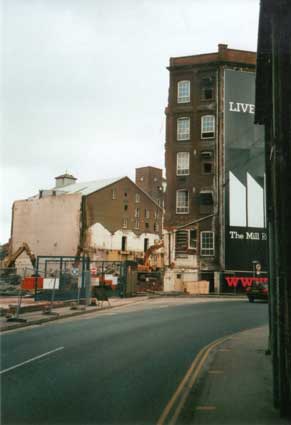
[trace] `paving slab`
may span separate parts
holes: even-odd
[[[273,406],[272,371],[271,356],[266,354],[268,347],[268,326],[245,331],[235,335],[230,339],[215,348],[205,364],[199,380],[192,389],[177,424],[202,425],[286,425],[290,423],[287,419],[280,418],[279,413]]]

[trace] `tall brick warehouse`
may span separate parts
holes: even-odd
[[[224,44],[219,44],[217,52],[190,56],[170,58],[169,69],[169,96],[166,111],[166,132],[165,159],[167,187],[165,197],[165,252],[168,269],[165,276],[165,290],[175,290],[188,281],[206,280],[210,282],[210,291],[221,291],[244,290],[250,283],[253,275],[263,278],[266,267],[266,251],[263,130],[260,126],[254,125],[255,79],[256,53],[248,51],[230,49]]]

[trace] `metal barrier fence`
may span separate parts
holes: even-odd
[[[98,288],[102,288],[106,293],[107,297],[111,297],[116,296],[120,297],[132,295],[133,290],[127,286],[127,276],[129,268],[137,263],[128,261],[123,262],[117,261],[91,261],[89,257],[51,256],[37,256],[36,267],[34,273],[30,279],[26,279],[24,287],[34,292],[35,300],[49,300],[54,292],[54,301],[63,300],[76,300],[78,303],[83,302],[87,303],[89,298],[94,295]]]
[[[15,267],[12,267],[8,268],[0,268],[0,288],[1,292],[6,288],[11,287],[15,287],[21,283],[21,281],[22,275],[17,271]]]
[[[8,305],[8,312],[6,313],[6,317],[8,321],[12,321],[23,322],[27,320],[20,317],[23,299],[25,297],[30,296],[30,292],[22,288],[22,282],[26,277],[31,275],[34,271],[34,269],[26,267],[19,269],[13,268],[0,268],[0,295],[6,297],[10,300],[10,296],[13,303]]]

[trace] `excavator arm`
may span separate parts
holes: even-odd
[[[3,264],[3,268],[9,268],[13,266],[17,258],[25,251],[29,257],[33,266],[35,266],[36,261],[36,257],[35,256],[31,250],[29,246],[26,242],[23,242],[21,246],[13,253],[5,258],[4,257]]]
[[[144,258],[144,265],[145,267],[149,267],[150,260],[150,256],[157,250],[164,246],[164,243],[165,242],[161,241],[149,247],[145,253]]]

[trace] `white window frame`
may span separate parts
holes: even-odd
[[[190,98],[191,86],[190,80],[182,80],[177,83],[177,103],[188,103],[190,102]]]
[[[181,189],[176,191],[176,213],[179,214],[189,214],[189,191],[185,189]],[[185,197],[186,202],[182,202],[184,201],[181,197],[181,193],[186,193],[187,195],[186,199]]]
[[[215,236],[213,231],[201,231],[200,234],[200,255],[203,256],[214,256],[215,254]],[[204,236],[211,235],[212,239],[212,240],[205,241]]]
[[[136,218],[140,218],[140,208],[138,207],[135,208],[134,217]]]
[[[140,229],[140,222],[137,218],[135,221],[135,229]]]
[[[135,195],[135,201],[136,203],[140,203],[140,195],[141,194],[137,193]]]
[[[122,228],[127,229],[128,227],[128,218],[123,218],[122,224]]]
[[[190,118],[188,117],[179,117],[177,120],[177,141],[179,141],[190,140]]]
[[[112,191],[112,200],[116,200],[117,199],[117,195],[116,188],[113,188]]]
[[[149,209],[145,209],[145,218],[148,219],[150,218],[150,210]]]
[[[215,115],[205,115],[201,116],[201,139],[211,139],[215,138]],[[206,135],[210,133],[213,133],[213,135],[209,136]],[[211,120],[211,126],[210,123],[210,118]]]
[[[190,153],[188,152],[177,152],[176,157],[176,175],[178,176],[189,175],[190,173]]]

